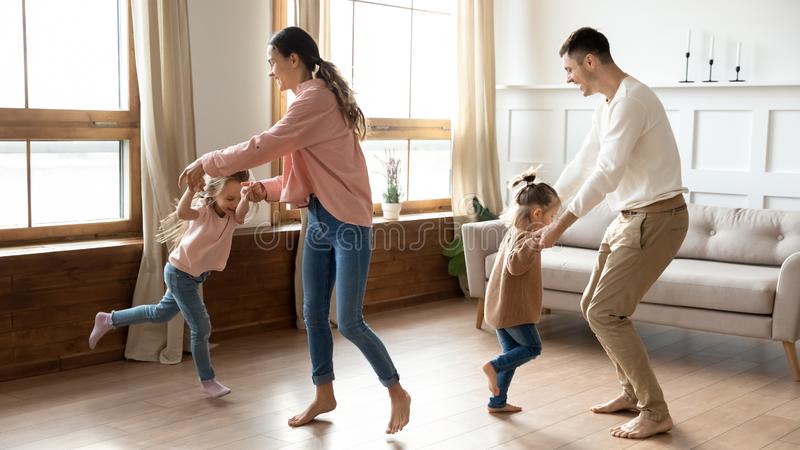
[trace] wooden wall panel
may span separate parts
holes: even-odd
[[[53,247],[51,251],[23,254],[19,251],[0,254],[0,380],[15,378],[116,360],[122,357],[126,334],[123,330],[111,332],[92,353],[88,348],[87,341],[97,311],[124,308],[130,306],[142,252],[141,239],[123,239],[105,246],[79,250],[70,245]]]
[[[225,271],[217,273],[212,273],[204,285],[204,298],[212,323],[213,330],[212,341],[268,329],[287,327],[294,325],[294,288],[293,283],[294,261],[299,231],[289,231],[280,233],[276,236],[268,232],[259,236],[261,240],[275,238],[267,250],[260,245],[252,234],[235,235],[231,253]]]
[[[142,250],[141,240],[132,239],[115,245],[97,248],[21,254],[17,252],[0,253],[0,381],[122,359],[127,329],[111,331],[100,343],[95,351],[89,352],[87,341],[96,312],[130,307]],[[212,340],[217,341],[270,329],[292,327],[296,321],[294,305],[294,267],[299,230],[263,233],[257,237],[244,233],[235,235],[229,260],[225,271],[212,273],[202,289],[213,326]],[[365,303],[366,313],[461,295],[457,279],[446,274],[448,261],[441,253],[441,243],[453,238],[451,219],[429,218],[422,220],[375,224],[373,254],[369,275]]]

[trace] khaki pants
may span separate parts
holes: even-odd
[[[688,228],[688,214],[686,206],[664,212],[650,213],[621,213],[609,226],[602,241],[594,269],[581,301],[581,311],[614,365],[624,393],[628,398],[636,403],[641,415],[651,420],[660,421],[670,415],[660,387],[650,364],[647,352],[630,318],[643,297],[677,253],[686,235]]]

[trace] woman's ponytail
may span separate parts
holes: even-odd
[[[334,94],[340,109],[349,128],[353,129],[359,139],[363,139],[366,135],[366,121],[363,113],[356,101],[354,93],[335,65],[320,58],[317,62],[318,69],[316,73],[316,77],[325,81],[326,85]]]

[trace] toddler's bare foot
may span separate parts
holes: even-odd
[[[592,406],[590,410],[595,413],[612,413],[620,411],[629,410],[637,411],[637,406],[636,402],[631,401],[628,397],[621,393],[617,398],[605,403]]]
[[[644,439],[660,433],[665,433],[669,431],[673,428],[673,423],[670,416],[658,422],[645,418],[640,415],[624,424],[611,429],[612,436],[621,438],[636,439]]]
[[[504,407],[498,408],[487,407],[488,413],[516,413],[522,411],[521,407],[507,403]]]
[[[487,378],[488,382],[489,391],[495,396],[499,395],[500,391],[497,385],[497,375],[495,370],[491,363],[492,362],[485,362],[481,367],[482,371],[483,371]]]
[[[391,400],[391,414],[389,423],[386,429],[386,434],[394,434],[400,431],[409,423],[410,417],[410,408],[411,398],[407,391],[406,391],[397,383],[389,389],[389,392]]]

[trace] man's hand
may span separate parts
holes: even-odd
[[[561,236],[562,232],[554,225],[556,224],[551,224],[543,228],[538,231],[539,235],[539,239],[538,243],[540,249],[552,248]]]
[[[573,213],[566,209],[559,217],[558,220],[553,222],[537,231],[539,234],[539,249],[550,248],[554,246],[561,236],[578,218]]]

